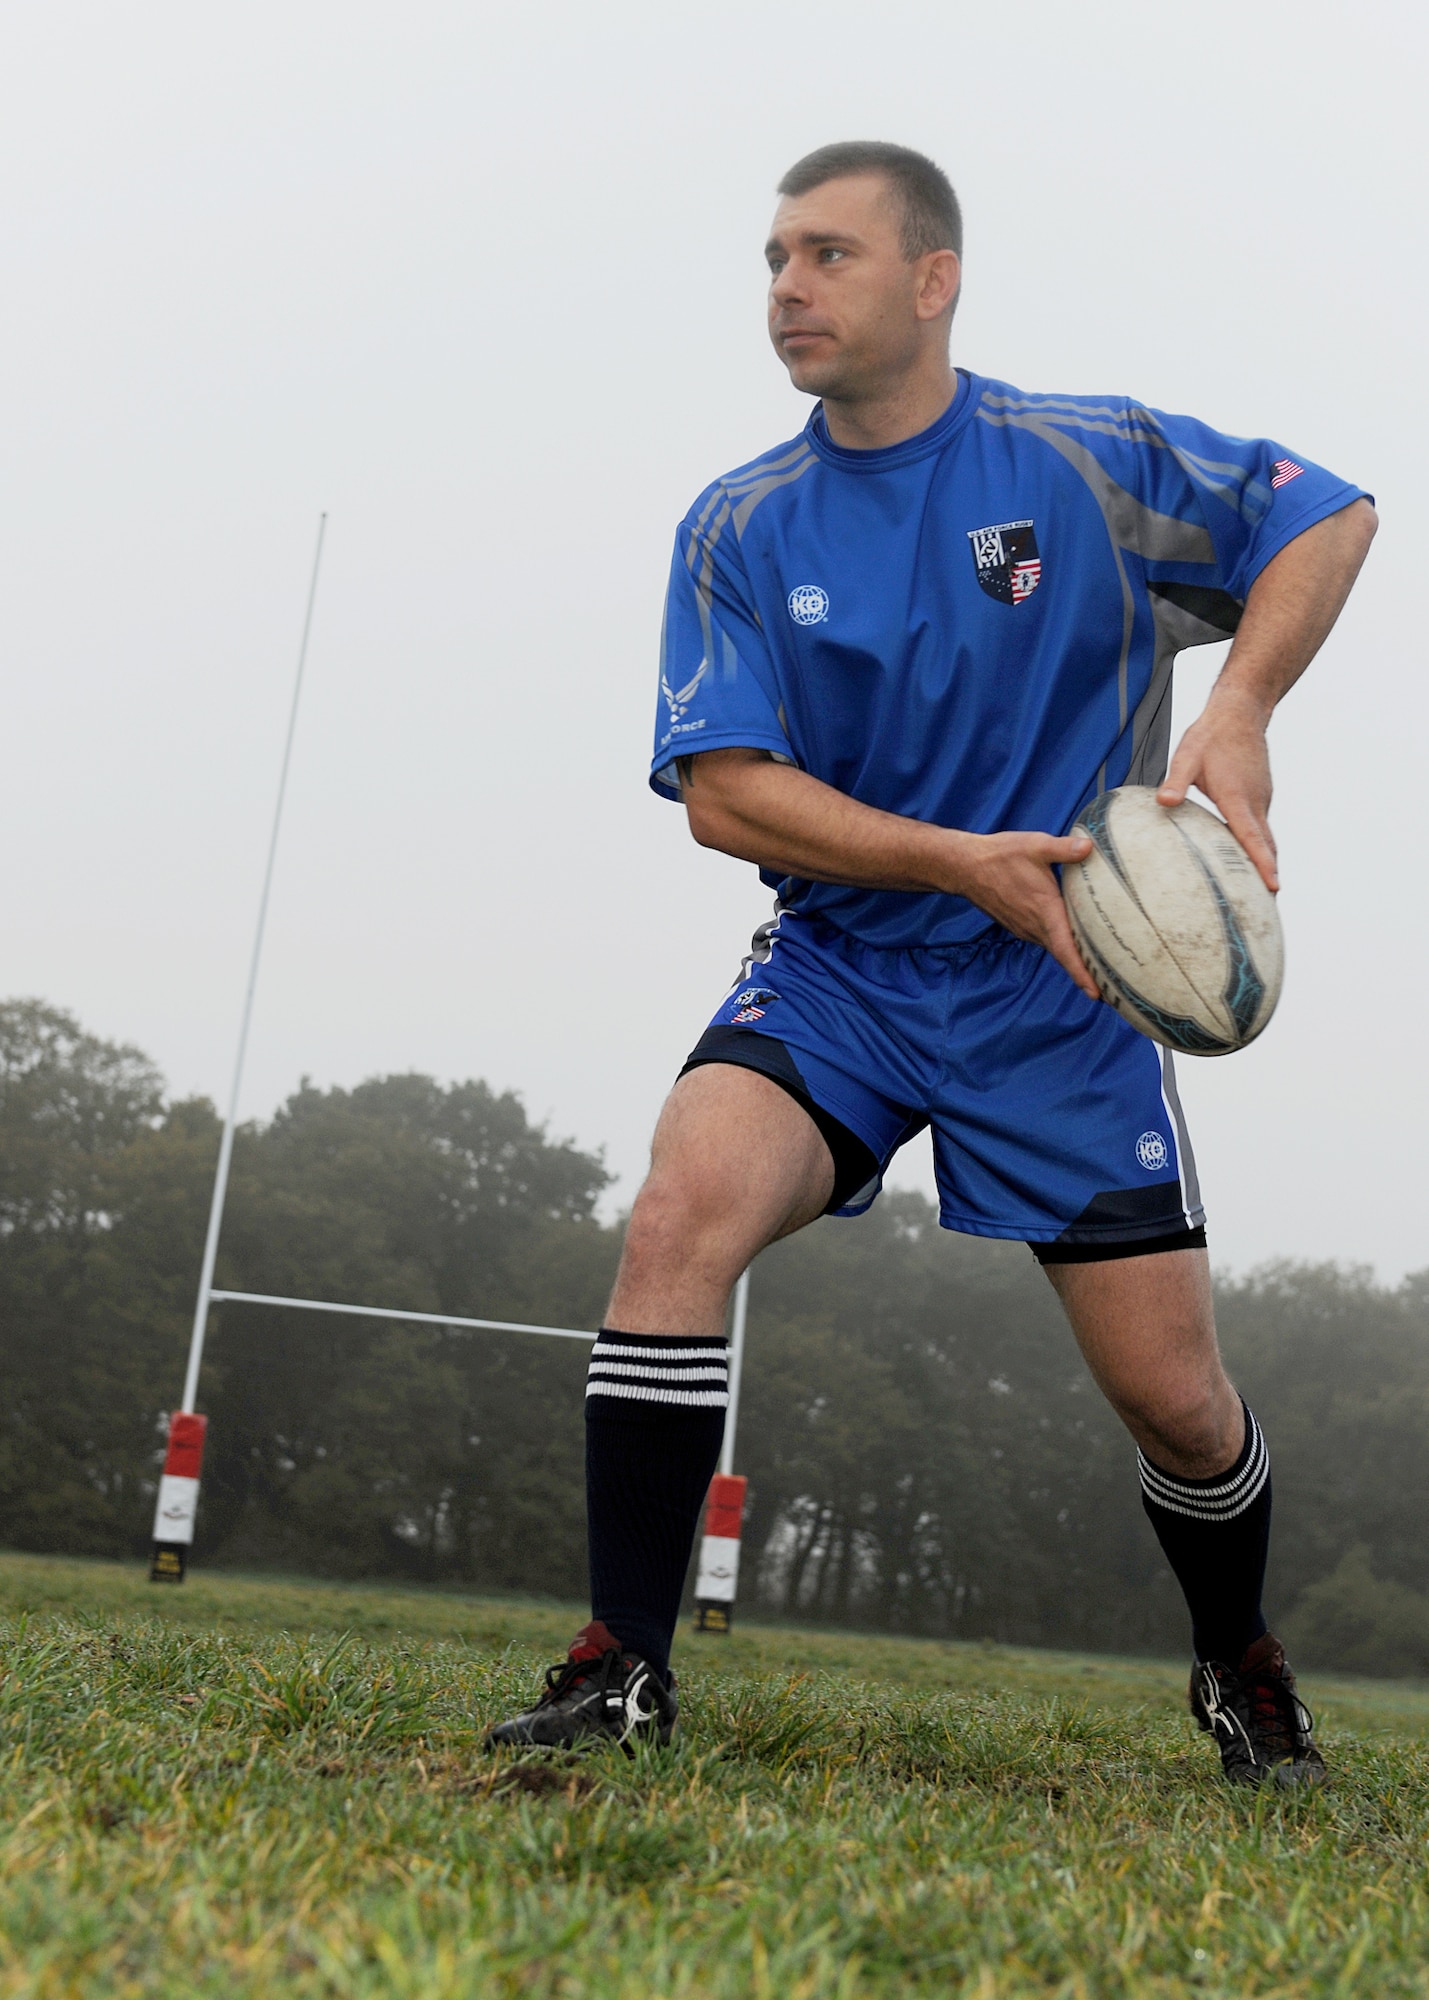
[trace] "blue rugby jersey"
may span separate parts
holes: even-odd
[[[1016,829],[1064,833],[1086,801],[1111,785],[1160,782],[1169,754],[1172,660],[1183,647],[1226,639],[1261,568],[1298,533],[1352,502],[1362,490],[1268,440],[1242,440],[1119,397],[1027,395],[1006,384],[960,372],[958,393],[942,418],[917,436],[884,450],[850,451],[832,442],[818,407],[802,434],[711,485],[679,527],[667,598],[652,786],[678,800],[677,757],[724,746],[762,747],[867,805],[979,834]],[[789,881],[761,871],[785,902],[873,945],[938,945],[971,940],[991,921],[963,898]]]

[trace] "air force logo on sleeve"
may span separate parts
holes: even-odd
[[[1041,579],[1042,566],[1033,521],[1025,520],[967,531],[978,583],[987,594],[1000,602],[1015,605],[1025,601],[1036,589]]]
[[[693,724],[685,723],[683,719],[708,669],[708,658],[702,658],[698,668],[692,678],[676,691],[665,676],[661,676],[661,691],[669,709],[672,728],[671,733],[685,733],[704,726],[703,719]]]

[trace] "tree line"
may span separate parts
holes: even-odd
[[[1124,1652],[1183,1652],[1185,1616],[1140,1507],[1131,1446],[1082,1366],[1052,1293],[1025,1248],[948,1235],[923,1197],[903,1192],[855,1222],[824,1222],[762,1255],[754,1270],[738,1464],[750,1477],[742,1613],[919,1634]],[[206,1563],[577,1597],[584,1593],[581,1345],[519,1335],[475,1334],[229,1304],[216,1309],[199,1398],[211,1422],[196,1560]],[[24,1549],[140,1559],[147,1548],[165,1419],[181,1378],[220,1125],[207,1100],[171,1100],[153,1063],[40,1001],[9,1001],[0,1016],[0,1542]],[[271,1119],[239,1132],[217,1277],[221,1288],[595,1329],[621,1241],[597,1210],[609,1180],[600,1159],[534,1126],[513,1094],[401,1074],[329,1091],[303,1084]],[[1429,1272],[1389,1289],[1358,1268],[1280,1263],[1217,1286],[1223,1347],[1272,1442],[1277,1528],[1270,1606],[1304,1663],[1379,1674],[1429,1675]]]

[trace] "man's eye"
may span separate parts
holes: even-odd
[[[845,254],[843,250],[835,246],[826,246],[821,250],[820,257],[821,262],[830,262],[841,258]]]
[[[785,266],[785,260],[772,258],[767,262],[771,276],[777,276]]]

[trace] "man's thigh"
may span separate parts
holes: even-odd
[[[834,1184],[830,1150],[813,1119],[794,1097],[768,1077],[733,1064],[710,1063],[681,1075],[665,1101],[652,1143],[650,1180],[676,1188],[696,1226],[724,1217],[739,1216],[762,1246],[821,1214]]]
[[[813,1119],[788,1092],[762,1074],[734,1065],[710,1063],[682,1075],[665,1102],[653,1141],[650,1172],[633,1208],[609,1319],[625,1331],[676,1334],[719,1326],[730,1286],[761,1248],[822,1215],[832,1191],[835,1171],[829,1148]]]

